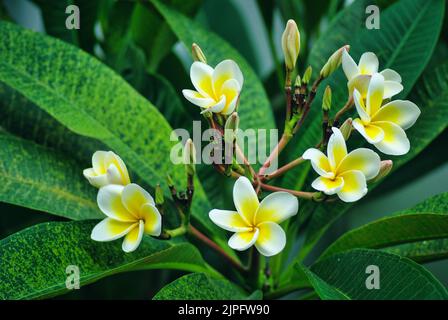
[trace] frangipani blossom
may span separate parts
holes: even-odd
[[[130,252],[136,250],[140,243],[144,234],[155,236],[159,236],[161,232],[162,223],[160,214],[151,195],[138,185],[133,183],[126,186],[114,185],[109,185],[104,187],[99,190],[97,198],[97,202],[100,209],[107,217],[95,226],[91,234],[91,238],[96,241],[112,241],[124,237],[122,246],[123,251]]]
[[[129,175],[125,164],[120,157],[111,151],[96,151],[92,157],[92,168],[84,169],[83,174],[89,182],[89,183],[98,188],[111,184],[126,185],[130,183]]]
[[[228,245],[235,250],[243,251],[254,245],[261,254],[265,256],[272,256],[277,254],[285,248],[286,240],[285,232],[278,224],[296,214],[298,210],[298,201],[296,197],[286,192],[276,192],[269,195],[259,203],[257,195],[250,181],[245,177],[240,177],[235,183],[233,191],[233,197],[235,206],[237,211],[220,210],[214,209],[209,212],[209,217],[215,224],[224,229],[235,233],[229,240]]]
[[[369,149],[363,148],[356,149],[347,154],[346,144],[342,134],[339,129],[332,127],[333,133],[328,141],[327,152],[328,157],[318,149],[312,148],[305,151],[303,158],[311,161],[312,167],[321,176],[313,181],[312,187],[329,195],[337,194],[340,199],[345,202],[353,202],[358,200],[364,196],[367,192],[367,185],[366,181],[371,179],[378,175],[380,168],[380,157],[373,151]]]
[[[235,110],[243,84],[243,76],[241,71],[237,64],[232,60],[224,60],[217,65],[214,69],[210,66],[202,62],[197,61],[192,64],[190,71],[190,77],[196,91],[184,89],[182,92],[185,98],[192,103],[202,108],[204,112],[209,111],[215,113],[220,113],[225,115],[229,115]]]
[[[402,155],[407,153],[410,148],[410,143],[404,130],[409,128],[415,123],[421,112],[419,108],[412,102],[405,100],[397,100],[391,101],[382,106],[382,103],[384,99],[385,83],[384,77],[380,74],[374,74],[369,84],[366,102],[365,104],[361,95],[355,88],[354,95],[354,101],[360,118],[354,119],[352,124],[355,129],[360,132],[369,143],[374,144],[377,149],[386,154],[391,155]]]
[[[358,66],[346,50],[344,50],[342,56],[342,66],[345,74],[348,80],[348,86],[350,94],[352,94],[354,89],[361,93],[362,97],[365,98],[367,94],[368,85],[373,74],[378,73],[379,63],[377,56],[371,52],[364,53],[361,57]],[[402,81],[401,76],[395,71],[391,69],[385,69],[379,73],[385,78],[384,87],[384,99],[390,98],[403,90]]]

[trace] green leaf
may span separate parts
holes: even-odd
[[[320,298],[327,300],[350,300],[345,294],[329,284],[322,279],[311,271],[302,265],[298,264],[296,268],[298,272],[303,272],[309,281],[309,282],[318,294]]]
[[[275,127],[275,125],[270,104],[262,85],[260,81],[245,59],[240,56],[236,50],[218,36],[206,29],[196,22],[191,20],[180,13],[171,9],[160,2],[156,0],[150,0],[160,12],[177,36],[184,44],[189,49],[194,42],[200,46],[206,55],[208,63],[213,66],[226,59],[234,59],[239,66],[244,76],[244,86],[241,93],[240,105],[238,111],[241,121],[241,127],[255,129],[270,129]]]
[[[448,258],[448,237],[443,239],[439,239],[420,241],[419,242],[403,244],[382,249],[384,251],[389,252],[395,254],[408,258],[414,261],[419,263],[423,263],[446,259]]]
[[[90,233],[96,222],[92,221],[54,222],[39,224],[14,234],[0,241],[0,299],[30,299],[50,297],[67,292],[66,283],[67,278],[71,273],[65,271],[68,266],[79,266],[81,286],[91,283],[107,276],[126,271],[142,269],[178,269],[196,272],[207,272],[217,276],[216,272],[208,267],[195,247],[186,243],[175,244],[145,236],[137,251],[129,254],[124,253],[121,248],[121,241],[105,242],[96,242],[90,239]]]
[[[0,125],[9,132],[15,135],[34,142],[48,148],[56,150],[61,153],[68,155],[79,163],[81,169],[87,168],[90,164],[93,152],[107,148],[97,140],[90,138],[78,135],[68,129],[44,111],[16,91],[4,84],[0,82]]]
[[[434,276],[423,267],[408,259],[392,254],[376,250],[356,249],[344,253],[336,254],[313,265],[306,272],[308,278],[321,299],[340,299],[344,298],[354,300],[417,300],[428,299],[433,300],[448,299],[448,293],[446,289]],[[369,277],[373,273],[365,271],[367,267],[373,265],[379,267],[379,289],[367,289],[366,284],[371,283]]]
[[[200,273],[194,273],[179,278],[162,288],[153,298],[155,300],[241,300],[246,298],[248,296],[238,287],[227,280],[214,278],[210,276]],[[254,296],[258,299],[257,295]]]
[[[72,160],[54,151],[31,142],[0,133],[0,182],[1,188],[0,201],[48,212],[64,217],[77,220],[102,217],[95,200],[96,196],[95,190],[85,180],[82,175],[82,169]]]
[[[0,52],[0,80],[23,95],[48,113],[75,133],[99,140],[118,153],[137,175],[153,186],[157,183],[165,181],[165,176],[168,172],[178,184],[184,181],[184,166],[174,166],[170,160],[170,150],[174,143],[170,141],[171,128],[164,118],[151,103],[147,101],[114,72],[87,54],[65,43],[5,22],[0,22],[0,46],[6,49]],[[210,221],[207,214],[210,207],[201,186],[197,183],[193,208],[193,215],[208,230],[214,230],[215,235],[221,232]]]
[[[328,247],[319,259],[323,259],[333,254],[349,250],[355,248],[382,248],[398,244],[422,240],[427,240],[448,237],[448,215],[427,213],[422,213],[418,214],[410,214],[384,218],[350,231],[346,233]]]

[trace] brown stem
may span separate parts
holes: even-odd
[[[219,246],[213,241],[190,224],[188,230],[188,234],[189,234],[205,244],[206,245],[220,255],[226,260],[234,267],[238,270],[242,272],[247,272],[247,269],[239,262],[229,255]]]
[[[259,176],[263,176],[265,172],[269,167],[274,158],[278,156],[281,152],[284,149],[291,138],[292,137],[288,134],[284,133],[276,146],[269,156],[268,158],[260,169],[258,173]]]
[[[270,191],[282,191],[290,193],[300,198],[306,199],[309,200],[313,200],[315,193],[313,192],[308,192],[293,190],[284,188],[261,183],[261,188]]]
[[[309,94],[306,102],[304,108],[302,117],[299,120],[295,126],[293,130],[293,134],[297,133],[297,132],[301,127],[304,121],[310,110],[311,105],[314,99],[319,85],[323,80],[324,79],[322,76],[318,76],[320,77],[314,82],[311,90]]]
[[[347,111],[352,107],[353,103],[353,97],[354,96],[350,95],[346,103],[336,114],[334,118],[333,124],[334,126],[338,126],[338,122],[340,117]]]
[[[305,161],[302,157],[300,157],[296,159],[281,167],[272,173],[263,177],[264,179],[269,180],[279,176],[285,173],[295,167],[299,165]]]
[[[290,120],[292,111],[291,109],[292,99],[291,87],[285,87],[286,101],[286,116],[285,121],[286,123]]]

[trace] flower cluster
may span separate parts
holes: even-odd
[[[323,66],[312,86],[308,86],[312,77],[312,68],[308,67],[301,78],[299,74],[293,83],[292,78],[300,50],[300,33],[294,20],[289,20],[282,37],[282,47],[285,59],[285,78],[286,112],[284,132],[277,145],[257,172],[246,159],[236,140],[239,118],[237,112],[240,94],[244,83],[243,75],[237,63],[232,60],[224,60],[214,68],[208,65],[205,55],[196,43],[192,47],[194,61],[190,70],[190,77],[195,90],[186,89],[182,91],[185,98],[200,108],[211,128],[216,129],[222,137],[223,143],[213,143],[220,148],[230,146],[242,160],[240,164],[234,154],[229,164],[214,163],[215,168],[221,173],[236,179],[233,190],[233,199],[236,210],[212,209],[208,216],[217,226],[234,233],[227,242],[232,249],[243,251],[253,246],[263,255],[269,257],[282,251],[286,243],[286,234],[279,224],[298,213],[299,198],[317,201],[331,201],[338,198],[345,202],[355,202],[367,194],[369,184],[386,176],[392,168],[392,160],[382,160],[376,152],[367,148],[358,148],[349,152],[346,143],[353,129],[383,154],[396,156],[406,154],[411,148],[405,131],[415,123],[420,114],[419,108],[412,101],[391,99],[403,90],[402,79],[396,71],[387,68],[379,73],[379,61],[376,55],[370,52],[363,53],[357,65],[348,52],[351,46],[346,45],[336,50]],[[161,216],[150,194],[136,184],[132,185],[124,162],[113,152],[98,151],[93,156],[92,163],[93,167],[84,171],[84,175],[93,186],[100,188],[97,199],[99,208],[107,217],[92,230],[92,239],[99,241],[109,241],[124,237],[123,250],[129,253],[137,248],[144,234],[159,236],[162,229]],[[307,149],[302,156],[271,173],[266,173],[273,161],[302,126],[317,93],[318,86],[341,66],[347,78],[348,102],[331,118],[332,92],[330,85],[326,87],[322,99],[322,139],[315,147]],[[189,224],[189,213],[194,189],[193,180],[195,173],[196,151],[190,138],[185,145],[184,163],[187,176],[187,191],[179,195],[173,185],[169,186],[183,224],[175,230],[164,230],[163,235],[174,236],[186,233],[187,228],[192,235],[200,232]],[[309,159],[318,176],[310,186],[318,192],[285,189],[267,183]],[[354,106],[359,115],[353,120],[349,117],[339,127],[339,118]],[[262,191],[273,192],[262,198]]]
[[[148,192],[138,185],[130,182],[128,171],[125,164],[119,156],[110,151],[97,151],[93,154],[92,161],[92,168],[85,169],[83,174],[91,184],[99,189],[97,197],[97,202],[100,209],[107,217],[95,226],[90,237],[96,241],[110,241],[125,237],[121,248],[126,252],[131,252],[137,249],[141,241],[144,234],[155,236],[161,235],[162,220],[153,198]]]

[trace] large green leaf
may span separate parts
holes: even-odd
[[[428,299],[433,300],[448,299],[448,292],[434,276],[423,267],[408,259],[392,254],[376,250],[356,249],[343,253],[337,254],[314,264],[305,273],[321,299],[387,300],[413,300]],[[366,283],[371,281],[367,280],[371,272],[366,271],[367,266],[377,266],[379,270],[379,289],[367,289]]]
[[[100,218],[102,215],[97,206],[95,199],[95,190],[85,180],[82,175],[82,168],[73,160],[44,147],[31,142],[0,133],[0,201],[48,212],[75,220],[85,219]]]
[[[170,173],[177,183],[182,183],[184,179],[183,166],[174,166],[170,160],[170,150],[174,143],[170,141],[171,128],[164,118],[151,103],[147,101],[114,72],[80,50],[58,40],[27,30],[6,22],[0,22],[0,46],[5,49],[0,52],[0,80],[12,88],[20,92],[28,99],[43,109],[75,133],[99,140],[118,153],[137,175],[153,186],[157,183],[165,181],[165,174]],[[193,214],[207,230],[215,230],[216,235],[219,231],[210,221],[207,214],[209,206],[201,186],[197,183],[195,200],[193,204]]]
[[[246,298],[248,296],[241,289],[234,284],[226,280],[213,278],[213,277],[200,273],[194,273],[179,278],[164,287],[154,296],[153,300],[241,300]]]
[[[408,243],[389,247],[383,249],[384,251],[396,254],[413,260],[419,263],[431,262],[432,261],[447,259],[448,257],[448,237],[443,239],[439,239],[420,241],[412,243]]]
[[[156,7],[168,23],[179,39],[184,43],[187,48],[191,47],[192,43],[198,43],[207,57],[207,62],[213,66],[226,59],[232,59],[236,61],[240,67],[244,76],[244,86],[241,94],[240,105],[238,111],[241,121],[241,127],[248,129],[271,129],[275,126],[269,101],[263,88],[262,84],[247,62],[230,45],[218,36],[207,30],[197,22],[191,20],[180,13],[168,7],[156,0],[150,0]]]
[[[67,277],[66,268],[71,265],[79,268],[81,286],[91,283],[99,279],[121,272],[140,269],[178,269],[196,272],[204,272],[218,276],[216,272],[206,265],[197,249],[192,245],[185,243],[174,244],[168,241],[164,241],[145,236],[140,246],[134,253],[126,254],[121,250],[121,241],[117,241],[102,243],[91,240],[90,233],[96,222],[91,221],[55,222],[39,224],[14,234],[0,241],[0,299],[25,299],[51,297],[67,292],[66,283]]]
[[[348,232],[343,235],[324,251],[320,258],[323,259],[333,254],[349,250],[355,248],[382,248],[398,244],[416,241],[444,238],[448,237],[448,215],[444,214],[421,213],[419,214],[411,214],[384,218]]]
[[[416,88],[410,96],[410,99],[418,105],[422,112],[417,122],[412,128],[406,132],[411,142],[411,149],[409,153],[394,160],[394,171],[410,160],[423,150],[429,143],[445,130],[448,124],[448,64],[445,63],[431,70],[426,71],[416,86]],[[325,231],[331,223],[344,214],[353,205],[340,202],[331,204],[317,204],[309,202],[302,207],[303,212],[308,213],[312,212],[310,223],[308,227],[305,245],[301,252],[299,259],[302,259],[309,251]],[[371,189],[376,186],[370,186]]]
[[[107,148],[97,140],[76,134],[65,127],[43,110],[34,104],[18,92],[0,82],[0,124],[6,130],[15,135],[34,142],[43,146],[56,150],[60,153],[68,155],[74,160],[81,164],[81,168],[87,168],[90,164],[92,155],[94,151]]]

